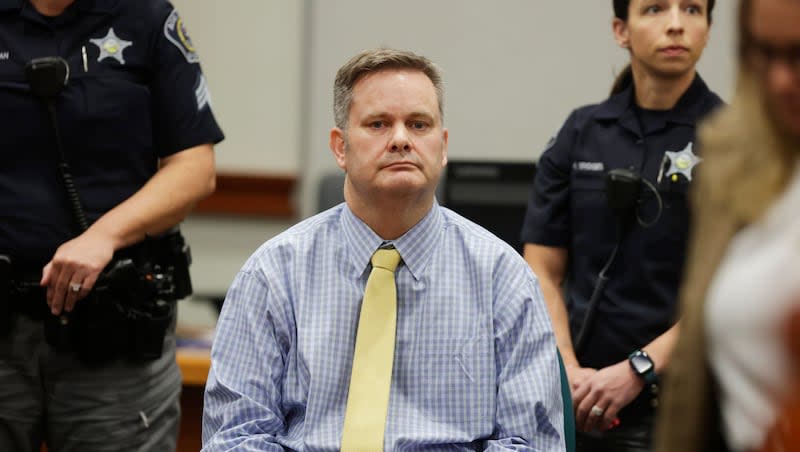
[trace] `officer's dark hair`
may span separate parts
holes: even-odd
[[[629,63],[618,75],[612,86],[611,95],[616,94],[624,90],[633,83],[633,75],[631,66]],[[614,17],[627,22],[629,14],[631,0],[613,0]],[[715,0],[708,0],[707,7],[707,15],[708,23],[712,24],[712,14],[715,4]]]
[[[381,48],[363,51],[352,58],[339,69],[336,76],[334,86],[334,117],[336,126],[343,130],[347,127],[354,86],[361,79],[368,74],[390,69],[401,70],[417,70],[424,73],[431,81],[436,91],[440,116],[441,121],[444,117],[444,88],[440,69],[435,64],[425,57],[416,54],[410,51]]]

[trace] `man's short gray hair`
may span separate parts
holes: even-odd
[[[441,73],[440,69],[427,58],[416,54],[410,51],[380,48],[363,51],[352,58],[339,69],[336,76],[334,87],[334,117],[336,126],[343,130],[347,128],[354,86],[362,78],[368,74],[390,69],[398,69],[417,70],[423,72],[433,83],[437,95],[440,117],[444,119],[444,91]]]

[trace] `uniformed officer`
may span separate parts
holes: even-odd
[[[696,164],[700,164],[695,141],[695,123],[722,102],[694,70],[709,37],[713,0],[684,1],[614,0],[613,31],[618,44],[630,52],[630,64],[617,81],[611,95],[605,102],[574,110],[541,157],[522,232],[526,259],[540,279],[573,392],[579,451],[649,451],[658,375],[667,366],[676,331],[676,294],[683,266],[689,217],[686,195]],[[630,187],[634,195],[626,203],[623,195]],[[608,172],[615,176],[607,193]]]
[[[214,191],[214,144],[224,139],[210,108],[208,86],[198,63],[198,56],[179,15],[166,0],[0,0],[0,201],[0,264],[7,279],[0,282],[0,303],[6,313],[5,338],[0,339],[0,451],[38,451],[43,439],[51,450],[165,451],[174,449],[178,430],[180,377],[174,357],[174,316],[163,340],[163,353],[134,360],[121,357],[89,365],[79,358],[85,351],[77,347],[57,349],[48,344],[62,344],[58,337],[45,337],[43,324],[53,324],[55,333],[70,324],[71,316],[90,304],[104,280],[101,271],[122,256],[149,258],[142,245],[177,225],[197,201]],[[84,337],[83,345],[108,343],[115,332],[100,328],[105,333]],[[45,95],[38,83],[57,77],[54,91]],[[98,295],[95,300],[105,307],[119,305]]]

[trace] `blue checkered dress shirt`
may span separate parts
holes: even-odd
[[[398,314],[394,363],[385,439],[385,450],[489,450],[564,451],[563,416],[555,340],[538,282],[522,258],[513,249],[477,225],[435,204],[425,218],[399,239],[389,242],[399,250],[403,260],[397,271]],[[373,252],[385,242],[343,204],[300,223],[259,247],[238,273],[227,295],[218,324],[206,390],[203,423],[203,451],[336,451],[340,444],[359,312]]]

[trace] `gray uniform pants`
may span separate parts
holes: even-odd
[[[132,363],[121,360],[96,368],[86,368],[71,354],[59,354],[46,344],[41,323],[18,314],[15,319],[12,336],[0,342],[0,451],[39,452],[41,441],[46,441],[50,452],[152,451],[166,452],[175,450],[179,423],[181,378],[175,359],[175,339],[171,332],[165,340],[164,353],[160,359],[143,363]]]

